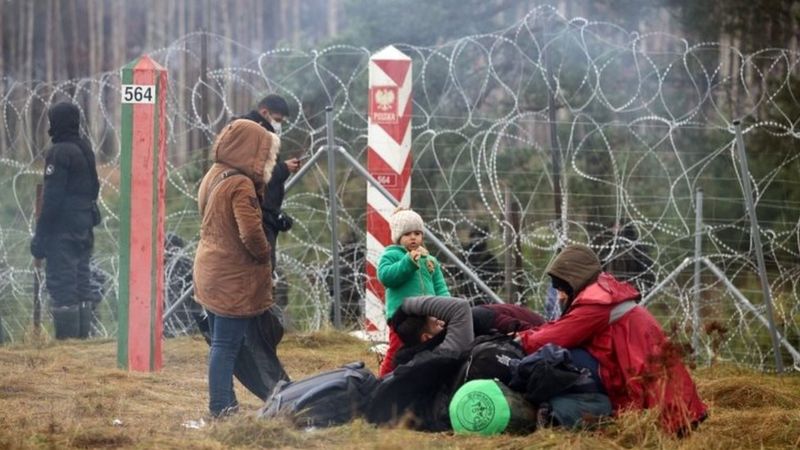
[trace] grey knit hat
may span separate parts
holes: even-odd
[[[390,218],[389,223],[391,231],[391,239],[394,244],[398,244],[401,237],[405,234],[412,231],[422,231],[424,227],[424,222],[420,215],[412,210],[404,208],[398,208]]]

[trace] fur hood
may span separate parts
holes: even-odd
[[[280,140],[278,136],[267,131],[256,123],[245,119],[239,119],[228,124],[220,133],[215,142],[213,150],[214,162],[239,170],[253,180],[259,192],[263,191],[263,187],[268,183],[276,163],[280,147]]]

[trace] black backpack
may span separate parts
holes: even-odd
[[[507,385],[512,377],[512,362],[524,358],[525,354],[520,345],[515,341],[513,336],[502,334],[480,335],[472,342],[463,371],[462,383],[478,379],[496,379]]]
[[[259,417],[269,418],[278,417],[288,417],[296,426],[313,427],[322,427],[343,424],[363,413],[378,382],[370,370],[365,368],[363,362],[354,362],[337,369],[322,373],[294,382],[279,382],[259,412]]]

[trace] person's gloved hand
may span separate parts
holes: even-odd
[[[33,257],[37,259],[43,259],[46,257],[44,245],[44,239],[36,235],[35,234],[30,243],[30,252]]]

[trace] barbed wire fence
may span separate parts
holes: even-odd
[[[733,120],[742,119],[746,143],[764,152],[751,167],[761,234],[780,334],[795,348],[800,347],[800,305],[797,282],[800,251],[800,190],[796,188],[798,164],[798,55],[786,49],[767,49],[749,54],[713,42],[692,44],[674,35],[632,33],[613,24],[560,16],[554,9],[541,6],[514,25],[494,33],[468,36],[434,48],[395,44],[414,60],[412,205],[436,234],[504,298],[543,311],[549,282],[544,267],[566,242],[592,245],[610,269],[648,291],[695,252],[695,191],[704,189],[702,251],[751,302],[755,310],[745,308],[715,275],[704,269],[697,288],[690,270],[675,277],[649,300],[648,307],[683,342],[698,334],[701,360],[726,360],[763,369],[773,368],[769,332],[759,318],[765,312],[735,157]],[[199,231],[196,191],[213,137],[232,117],[246,112],[268,91],[286,96],[294,112],[283,132],[283,158],[315,150],[325,143],[324,106],[333,104],[337,142],[356,158],[364,162],[367,142],[367,49],[342,45],[316,49],[255,49],[214,34],[190,33],[167,47],[148,53],[169,70],[167,145],[169,154],[167,201],[166,309],[191,287],[191,265]],[[35,184],[41,180],[43,152],[48,146],[46,108],[66,98],[81,106],[87,134],[100,158],[102,223],[97,229],[93,268],[97,296],[103,297],[96,336],[115,336],[118,273],[119,71],[93,77],[47,84],[3,79],[5,89],[0,104],[2,155],[0,247],[0,328],[6,341],[22,340],[31,327],[34,269],[27,249],[33,227]],[[278,239],[276,298],[286,309],[292,329],[307,331],[329,326],[331,314],[331,238],[337,239],[342,257],[342,300],[345,323],[358,329],[364,294],[366,182],[344,165],[336,172],[340,235],[332,238],[328,224],[328,172],[320,164],[287,194],[284,209],[296,220],[293,228]],[[164,323],[167,337],[192,332],[197,306],[190,300]],[[481,293],[452,266],[445,265],[452,293],[482,302]],[[692,324],[693,300],[699,297],[701,330]],[[784,353],[786,364],[798,370],[800,361]],[[202,39],[210,58],[199,53]],[[561,169],[554,173],[553,156]]]

